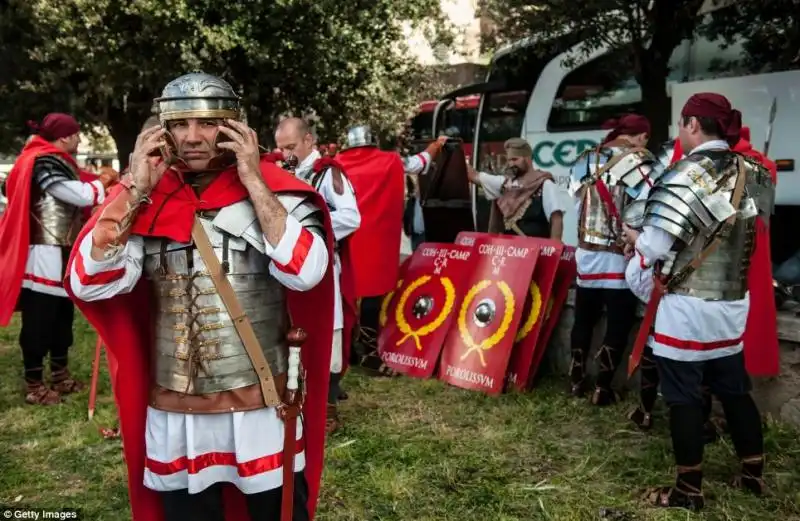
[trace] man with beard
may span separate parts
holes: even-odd
[[[721,401],[742,471],[732,484],[760,495],[764,492],[763,471],[763,437],[760,414],[750,394],[751,384],[744,364],[743,343],[750,305],[747,285],[757,217],[767,221],[775,197],[770,173],[758,162],[730,150],[740,139],[741,115],[724,96],[714,93],[702,93],[691,96],[681,111],[678,134],[682,149],[690,151],[686,158],[671,165],[648,195],[641,233],[625,226],[625,241],[636,249],[625,276],[635,294],[648,303],[630,365],[637,366],[644,341],[649,335],[661,379],[661,391],[670,411],[670,429],[677,470],[676,485],[651,490],[648,499],[656,507],[681,507],[696,511],[705,505],[702,491],[703,429],[703,385]]]
[[[563,229],[563,214],[565,210],[558,195],[558,189],[551,174],[534,168],[532,162],[532,150],[527,141],[521,138],[511,138],[504,143],[507,162],[505,174],[501,176],[475,171],[467,162],[467,171],[470,182],[483,188],[487,198],[494,201],[490,215],[489,232],[561,240]]]
[[[597,354],[598,372],[591,403],[598,406],[605,406],[616,402],[617,398],[611,386],[616,369],[627,346],[630,331],[636,321],[637,299],[630,291],[625,280],[626,259],[624,255],[621,226],[630,204],[646,195],[658,159],[644,148],[649,138],[650,124],[645,117],[629,113],[621,118],[607,121],[602,127],[611,130],[599,146],[582,154],[571,169],[570,191],[576,201],[578,217],[578,247],[575,255],[577,266],[577,285],[574,322],[571,335],[572,358],[570,372],[570,395],[581,398],[586,391],[586,365],[595,327],[605,311],[606,330],[602,345]]]
[[[330,434],[340,428],[342,423],[338,413],[338,401],[343,392],[340,385],[345,360],[349,360],[349,351],[353,328],[357,319],[355,305],[352,268],[347,238],[359,228],[361,220],[353,189],[340,165],[328,156],[323,156],[315,147],[315,139],[307,122],[299,118],[287,118],[280,123],[275,133],[275,142],[285,158],[296,158],[297,164],[293,171],[296,177],[306,182],[319,192],[329,208],[335,243],[334,263],[335,302],[333,343],[331,360],[326,431]]]
[[[68,353],[73,341],[72,327],[75,310],[62,285],[67,257],[83,223],[85,209],[103,202],[107,186],[117,179],[116,173],[85,176],[75,161],[80,141],[80,126],[70,114],[52,113],[46,116],[40,125],[30,124],[36,133],[27,142],[9,174],[4,187],[9,206],[0,221],[0,262],[4,267],[0,280],[0,325],[7,326],[14,311],[21,310],[22,326],[19,340],[23,356],[25,387],[25,401],[30,404],[48,405],[61,403],[61,396],[82,390],[86,386],[73,378],[68,369]],[[44,383],[44,359],[50,354],[51,388]]]
[[[242,122],[241,99],[227,82],[205,73],[190,73],[168,83],[157,101],[161,125],[141,132],[133,152],[129,179],[123,182],[83,230],[72,253],[66,283],[71,295],[119,364],[113,385],[119,412],[133,520],[277,520],[284,514],[297,521],[313,519],[323,462],[325,418],[333,327],[332,233],[325,203],[312,188],[275,166],[261,161],[256,133]]]

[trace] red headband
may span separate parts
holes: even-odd
[[[607,143],[615,139],[621,135],[636,135],[644,133],[650,134],[651,128],[648,118],[635,114],[628,114],[616,119],[611,119],[604,122],[601,128],[612,130],[603,140],[603,144]]]
[[[36,133],[46,140],[51,141],[71,136],[80,132],[80,127],[75,118],[68,114],[62,113],[50,113],[43,119],[41,125],[29,120],[28,124]]]
[[[681,113],[682,117],[702,117],[711,119],[717,122],[719,129],[730,146],[734,146],[739,141],[741,132],[742,124],[741,114],[738,110],[733,109],[728,99],[719,94],[713,93],[699,93],[690,97],[684,106]]]

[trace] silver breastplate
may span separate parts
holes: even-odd
[[[621,222],[616,222],[612,225],[611,215],[605,203],[599,194],[596,186],[592,185],[586,187],[581,207],[579,238],[581,242],[602,247],[611,247],[615,246],[617,238],[621,236]],[[626,199],[624,187],[620,185],[612,186],[607,186],[611,199],[618,212],[623,210]]]
[[[166,244],[156,238],[145,242],[145,272],[153,284],[157,296],[155,356],[155,381],[159,386],[176,392],[198,395],[213,393],[245,387],[258,383],[258,378],[231,319],[194,244]],[[223,264],[229,267],[227,276],[244,310],[250,318],[257,338],[274,377],[287,371],[288,349],[285,338],[289,326],[284,287],[268,272],[269,258],[254,245],[259,240],[255,235],[236,237],[222,231],[205,220],[206,229],[217,256]]]
[[[30,245],[51,245],[68,247],[73,245],[83,225],[83,215],[81,209],[58,199],[46,192],[37,191],[34,195],[35,199],[31,201],[31,221],[30,225],[31,233]]]

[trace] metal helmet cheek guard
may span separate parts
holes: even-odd
[[[218,77],[202,72],[194,72],[180,76],[168,83],[162,91],[161,96],[155,99],[159,121],[167,132],[165,136],[167,144],[160,152],[166,163],[172,165],[185,162],[178,155],[175,140],[169,131],[169,122],[190,119],[225,119],[242,120],[242,110],[241,99],[229,83]],[[209,162],[208,170],[218,170],[226,168],[235,162],[235,154],[227,150],[220,150]],[[217,133],[214,145],[227,140],[225,134]]]

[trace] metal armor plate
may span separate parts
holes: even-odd
[[[37,159],[34,166],[34,181],[31,198],[30,245],[50,245],[68,247],[73,245],[83,224],[83,217],[81,209],[57,198],[44,190],[60,181],[73,181],[78,179],[78,174],[67,162],[56,156],[48,155]]]
[[[153,284],[157,298],[155,356],[155,378],[158,385],[169,390],[192,395],[208,394],[245,387],[258,383],[258,378],[243,344],[207,270],[199,253],[193,244],[168,243],[157,239],[148,239],[145,243],[144,271]],[[249,201],[245,201],[202,215],[201,220],[217,256],[228,269],[227,276],[243,309],[250,319],[257,338],[274,376],[285,373],[288,365],[288,348],[285,337],[289,327],[284,288],[269,272],[270,259],[264,253],[264,240],[254,209]],[[313,230],[317,221],[321,228],[321,213],[301,196],[279,196],[285,208],[307,228]]]
[[[721,243],[690,276],[670,288],[675,293],[693,296],[707,300],[737,300],[743,298],[747,290],[747,274],[754,245],[754,232],[755,216],[764,212],[761,206],[770,206],[774,192],[768,172],[758,164],[730,151],[710,151],[692,155],[674,164],[651,193],[645,213],[645,224],[662,229],[679,239],[673,248],[674,255],[666,262],[663,270],[665,274],[676,274],[685,269],[722,229],[722,224],[730,215],[738,214],[733,228],[726,231]],[[744,166],[745,192],[737,209],[732,207],[731,201],[741,160]]]
[[[586,248],[618,252],[617,239],[621,234],[621,223],[611,223],[611,213],[600,196],[595,185],[597,180],[601,180],[607,187],[615,208],[626,222],[633,217],[633,213],[627,211],[627,207],[648,187],[660,176],[663,170],[654,155],[645,150],[637,150],[631,147],[614,146],[586,152],[582,155],[572,168],[570,190],[574,194],[581,192],[581,212],[579,218],[579,239],[582,248]],[[598,176],[598,172],[605,168],[606,164],[613,161],[613,165]],[[640,217],[636,217],[635,222],[640,224]],[[632,210],[641,214],[641,209]]]

